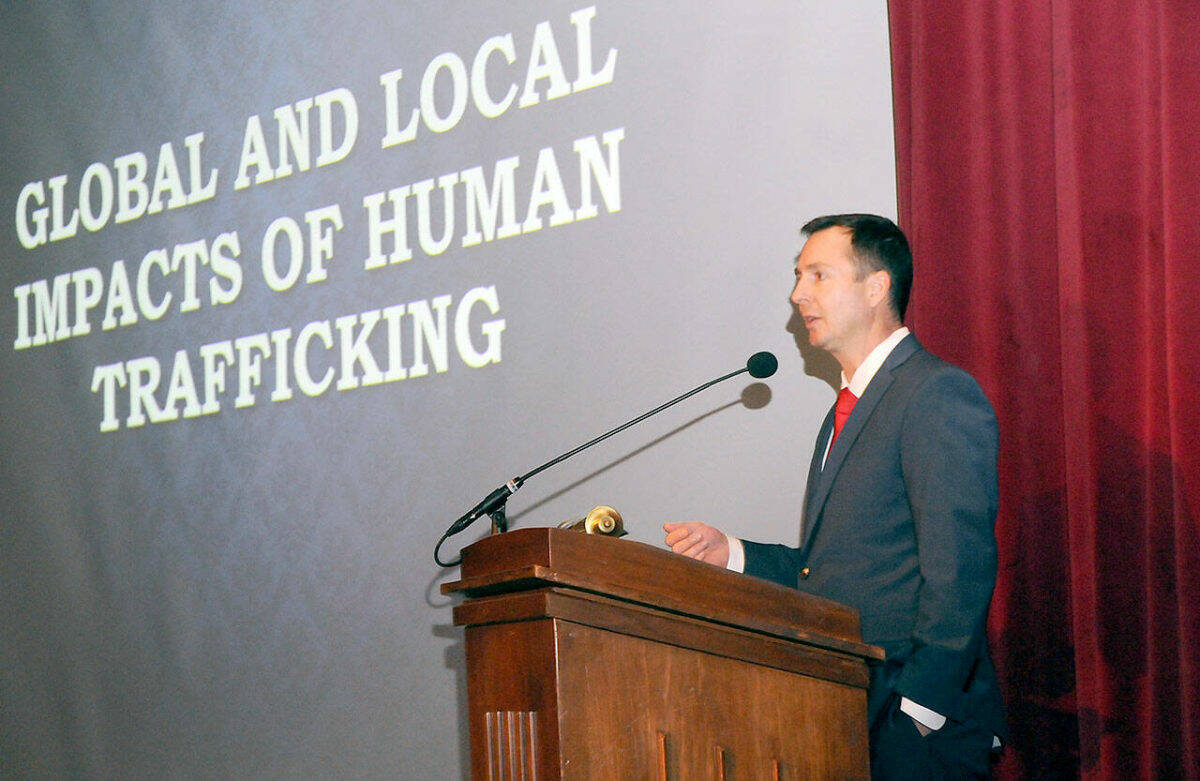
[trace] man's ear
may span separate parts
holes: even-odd
[[[891,280],[890,274],[885,270],[881,269],[873,272],[867,276],[867,290],[869,302],[873,307],[882,303],[886,305],[890,296]]]

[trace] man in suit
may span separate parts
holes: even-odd
[[[849,604],[861,611],[863,640],[886,649],[886,662],[872,668],[868,700],[872,773],[875,778],[968,778],[988,775],[990,753],[1005,734],[1002,702],[986,646],[985,623],[996,574],[997,430],[993,409],[971,376],[925,351],[902,324],[912,280],[912,260],[906,237],[892,221],[872,215],[835,215],[811,220],[802,230],[808,238],[795,264],[796,283],[790,298],[805,322],[811,344],[829,352],[841,364],[843,387],[818,436],[809,473],[799,548],[742,541],[700,522],[665,524],[667,544],[676,552]]]

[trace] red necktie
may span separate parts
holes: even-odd
[[[833,434],[829,444],[831,449],[851,413],[858,399],[847,387],[843,387],[839,392],[835,406]]]

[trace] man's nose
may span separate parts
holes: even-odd
[[[791,302],[796,305],[800,305],[804,301],[808,300],[807,286],[804,284],[803,279],[798,279],[790,296]]]

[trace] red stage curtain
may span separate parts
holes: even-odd
[[[1189,0],[1026,0],[998,3],[951,0],[890,0],[901,224],[912,238],[917,266],[909,323],[928,348],[974,373],[996,406],[1001,428],[1000,572],[989,628],[1008,702],[1013,741],[999,769],[1002,777],[1200,778],[1200,51],[1200,2]]]

